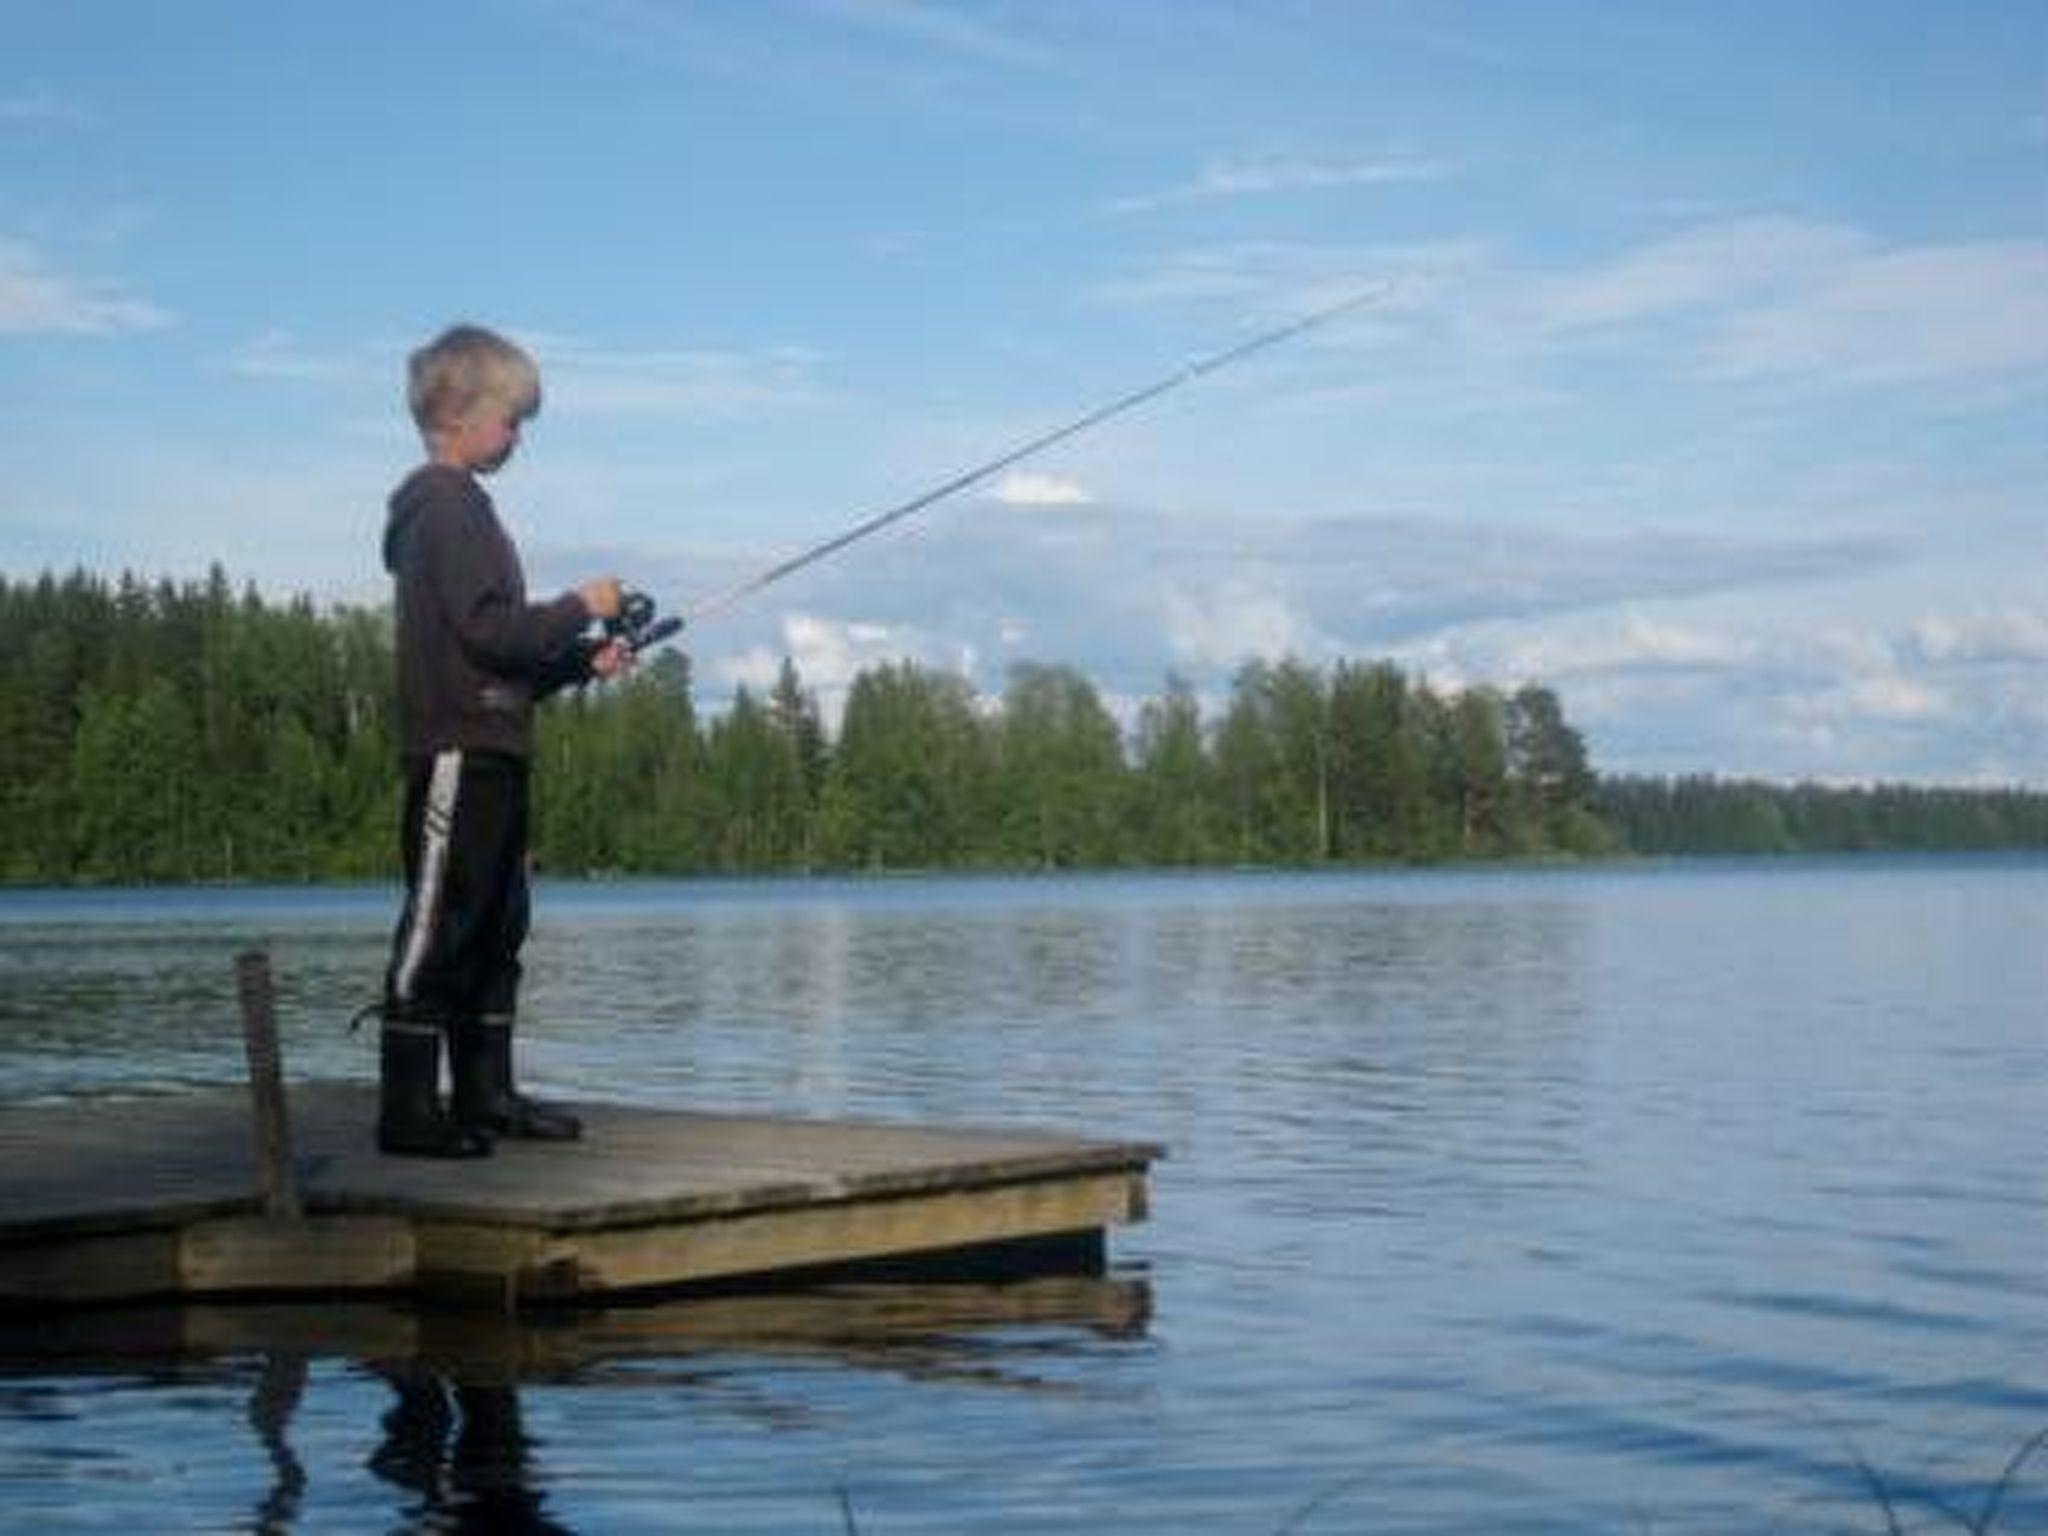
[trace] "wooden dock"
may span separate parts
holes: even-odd
[[[1152,1144],[870,1123],[793,1120],[577,1103],[586,1139],[572,1144],[502,1142],[491,1159],[451,1162],[381,1157],[372,1144],[376,1089],[364,1083],[295,1085],[289,1105],[297,1217],[269,1216],[258,1186],[247,1090],[0,1109],[0,1309],[15,1311],[161,1298],[248,1299],[351,1293],[406,1293],[503,1310],[707,1286],[746,1287],[888,1263],[913,1273],[975,1259],[1003,1268],[1101,1268],[1106,1228],[1145,1217],[1148,1167],[1162,1152]]]

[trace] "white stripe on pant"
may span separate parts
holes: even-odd
[[[459,749],[448,749],[435,755],[422,821],[419,875],[408,910],[408,928],[391,988],[396,1002],[412,1002],[414,983],[431,950],[440,912],[464,755]]]

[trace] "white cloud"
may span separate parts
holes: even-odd
[[[2032,665],[2048,662],[2048,615],[2038,610],[2011,609],[1950,616],[1925,616],[1913,622],[1908,633],[1913,654],[1933,665],[1957,665],[2012,662]]]
[[[1436,181],[1453,175],[1453,168],[1445,162],[1417,156],[1391,155],[1377,158],[1336,161],[1291,159],[1237,160],[1214,161],[1204,166],[1191,182],[1162,191],[1117,199],[1108,205],[1114,212],[1139,212],[1185,203],[1251,196],[1365,186]]]
[[[1506,681],[1559,681],[1587,675],[1647,672],[1664,673],[1738,668],[1757,660],[1757,643],[1746,637],[1630,612],[1594,625],[1541,630],[1515,639],[1500,649],[1491,669]]]
[[[1330,649],[1309,618],[1277,591],[1240,580],[1227,580],[1197,591],[1184,584],[1168,587],[1160,595],[1169,653],[1179,663],[1227,669],[1254,658],[1273,659],[1287,656],[1318,658]]]
[[[19,242],[0,240],[0,335],[46,334],[103,335],[161,327],[170,323],[171,316],[154,305],[131,296],[105,290],[49,268],[35,250]]]
[[[888,656],[886,629],[876,635],[871,626],[858,626],[804,614],[793,614],[784,619],[781,647],[757,645],[743,651],[710,659],[710,675],[728,686],[745,686],[758,692],[771,688],[785,656],[793,661],[806,684],[821,695],[838,695],[862,668]]]
[[[1013,472],[1004,476],[992,493],[996,500],[1006,505],[1030,507],[1085,505],[1094,499],[1087,490],[1075,481],[1049,474],[1030,472]]]
[[[1948,692],[1926,681],[1889,669],[1816,679],[1806,688],[1786,686],[1773,703],[1771,714],[1796,738],[1833,744],[1839,757],[1852,757],[1857,745],[1899,728],[1934,727],[1954,714],[1956,705]]]
[[[827,726],[835,728],[848,688],[862,671],[901,660],[972,675],[975,657],[972,648],[907,625],[891,625],[798,612],[783,617],[779,646],[755,645],[741,652],[706,658],[706,673],[727,688],[743,685],[758,694],[772,687],[785,656],[793,662],[805,687],[815,694]]]
[[[1713,616],[1679,621],[1646,609],[1603,626],[1595,615],[1463,626],[1395,658],[1447,687],[1469,680],[1508,686],[1534,678],[1558,689],[1572,718],[1588,731],[1601,766],[1613,772],[1702,772],[1787,778],[2041,783],[2048,758],[2048,706],[2040,699],[2039,669],[2048,656],[2048,615],[2026,607],[1924,616],[1906,622],[1820,621],[1721,604]]]
[[[1846,694],[1851,707],[1862,715],[1881,720],[1923,721],[1939,718],[1948,712],[1949,704],[1943,693],[1925,682],[1894,673],[1854,679],[1847,685]]]

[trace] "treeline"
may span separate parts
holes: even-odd
[[[1959,788],[1888,784],[1837,786],[1802,783],[1787,785],[1700,775],[1675,777],[1612,777],[1601,780],[1594,801],[1597,813],[1631,851],[1647,855],[1719,854],[1752,855],[1841,852],[1987,851],[2048,848],[2048,794],[2015,788]]]
[[[1220,718],[1208,721],[1190,687],[1175,679],[1142,707],[1130,741],[1087,678],[1068,666],[1015,665],[998,700],[983,700],[964,677],[903,662],[873,667],[853,679],[835,738],[828,740],[814,699],[789,661],[763,698],[741,688],[724,714],[700,727],[692,712],[686,664],[670,655],[624,685],[570,700],[542,715],[539,854],[550,868],[628,872],[1313,864],[1608,851],[1613,843],[1588,808],[1595,783],[1581,741],[1548,691],[1530,687],[1506,698],[1481,688],[1445,698],[1384,663],[1341,663],[1327,673],[1291,661],[1242,667]]]
[[[349,878],[383,875],[391,868],[396,808],[391,736],[389,625],[376,614],[347,610],[319,613],[308,600],[269,605],[251,588],[238,595],[218,566],[203,584],[146,583],[128,575],[111,584],[83,572],[0,588],[0,879],[40,883]]]
[[[1548,688],[1439,690],[1383,661],[1247,663],[1213,709],[1174,677],[1122,727],[1088,679],[1070,666],[1019,663],[993,699],[959,675],[901,662],[873,667],[853,679],[833,733],[792,663],[767,691],[739,690],[722,714],[698,716],[687,658],[670,651],[621,683],[562,698],[541,711],[535,852],[543,868],[560,873],[776,872],[793,870],[1347,864],[1635,853],[1757,853],[1881,849],[2048,847],[2048,796],[2024,791],[1783,786],[1709,778],[1596,778],[1583,741]],[[397,805],[389,617],[384,611],[269,602],[216,569],[201,583],[106,581],[86,573],[0,584],[0,879],[16,883],[381,879],[393,873]]]
[[[687,659],[665,652],[625,682],[561,699],[541,711],[536,857],[554,872],[689,873],[819,869],[1044,868],[1348,862],[1596,853],[1616,845],[1591,808],[1596,783],[1581,739],[1548,689],[1437,691],[1383,662],[1341,662],[1326,671],[1293,660],[1245,665],[1213,719],[1185,683],[1170,678],[1126,734],[1088,679],[1069,666],[1018,664],[997,699],[981,698],[966,678],[905,662],[873,667],[853,679],[834,735],[793,664],[763,693],[742,689],[716,718],[698,717]],[[388,615],[268,601],[214,569],[204,582],[104,580],[83,572],[0,585],[0,879],[21,883],[300,880],[389,876],[397,810]]]

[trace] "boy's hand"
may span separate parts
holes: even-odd
[[[590,666],[592,674],[599,679],[610,679],[630,669],[635,660],[635,654],[630,647],[619,641],[608,641],[591,654]]]
[[[623,600],[621,582],[615,577],[604,577],[585,582],[575,590],[591,618],[599,620],[608,620],[619,616]]]

